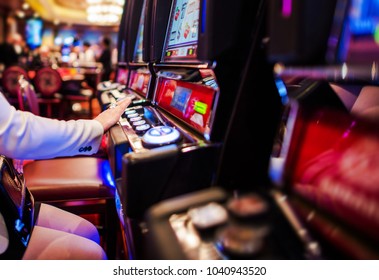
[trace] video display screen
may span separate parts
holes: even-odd
[[[184,61],[196,59],[199,24],[200,0],[174,0],[171,11],[170,20],[166,35],[166,41],[162,61]]]
[[[364,63],[371,63],[379,59],[379,0],[351,0],[349,8],[346,15],[336,23],[344,26],[340,27],[342,34],[338,40],[332,30],[332,35],[329,39],[329,42],[333,43],[338,41],[340,45],[339,46],[338,53],[336,58],[337,62]]]
[[[155,99],[158,106],[180,119],[207,137],[211,129],[212,124],[211,117],[213,110],[211,109],[215,106],[216,92],[213,88],[201,85],[178,80],[174,80],[165,78],[159,78]]]
[[[141,95],[145,98],[147,98],[148,90],[151,78],[151,74],[148,70],[148,69],[141,68],[137,70],[131,70],[130,73],[129,83],[129,87]]]
[[[379,60],[379,0],[353,0],[349,15],[351,35],[346,60],[349,62],[371,62]]]
[[[185,112],[191,92],[193,91],[191,90],[183,87],[177,86],[174,93],[172,100],[170,105],[183,113]]]
[[[41,19],[34,18],[32,19],[27,20],[25,30],[26,44],[32,49],[34,49],[40,46],[42,42],[42,35],[43,23]]]

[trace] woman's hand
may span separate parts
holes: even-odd
[[[127,107],[129,106],[132,101],[132,98],[126,97],[126,98],[113,104],[106,110],[105,110],[98,115],[94,120],[95,120],[99,121],[102,125],[104,129],[104,133],[105,132],[111,127],[117,123]]]

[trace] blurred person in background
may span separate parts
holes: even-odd
[[[0,46],[0,63],[3,63],[5,68],[19,63],[19,59],[23,51],[23,40],[21,35],[17,33],[11,33],[6,37],[6,41]]]
[[[102,51],[100,55],[97,60],[98,60],[98,62],[102,63],[103,71],[101,78],[101,81],[109,81],[112,70],[112,56],[111,45],[111,41],[108,37],[104,37],[101,42],[101,45]]]
[[[95,55],[94,51],[92,50],[91,45],[88,41],[83,42],[83,46],[82,50],[79,54],[79,59],[80,63],[85,65],[88,64],[92,64],[96,62]]]

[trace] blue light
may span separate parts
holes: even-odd
[[[287,104],[289,100],[288,97],[287,89],[284,83],[281,79],[277,78],[275,79],[275,83],[283,105]]]
[[[108,161],[104,161],[101,167],[101,176],[104,182],[107,186],[111,186],[111,187],[115,188],[115,184],[114,177],[113,177],[110,165]]]
[[[376,27],[378,23],[379,13],[379,0],[352,0],[351,6],[350,17],[350,30],[352,34],[357,35],[369,35],[374,34]]]
[[[206,9],[207,3],[206,5],[207,1],[205,0],[203,0],[202,3],[202,12],[201,19],[202,17],[201,28],[201,32],[203,35],[205,31],[206,19]]]

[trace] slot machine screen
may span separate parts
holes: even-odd
[[[168,78],[161,78],[158,82],[156,96],[157,104],[163,109],[180,119],[199,132],[203,134],[208,139],[212,124],[212,107],[215,105],[216,93],[215,89],[192,83],[188,83],[184,81],[167,79]]]
[[[189,99],[190,95],[192,91],[189,89],[181,87],[178,86],[175,91],[171,102],[170,105],[172,107],[184,113]]]
[[[171,8],[170,20],[166,34],[166,40],[162,60],[166,62],[169,61],[180,61],[197,60],[197,53],[198,37],[199,25],[200,0],[175,0]]]
[[[342,50],[345,55],[345,61],[352,63],[371,63],[379,59],[379,0],[352,0],[348,15],[346,18],[348,26],[348,32],[345,33],[347,37],[345,40],[345,46]]]
[[[139,25],[136,42],[135,45],[133,59],[134,62],[143,62],[143,41],[144,31],[145,11],[146,1],[144,1],[144,2],[139,23]]]

